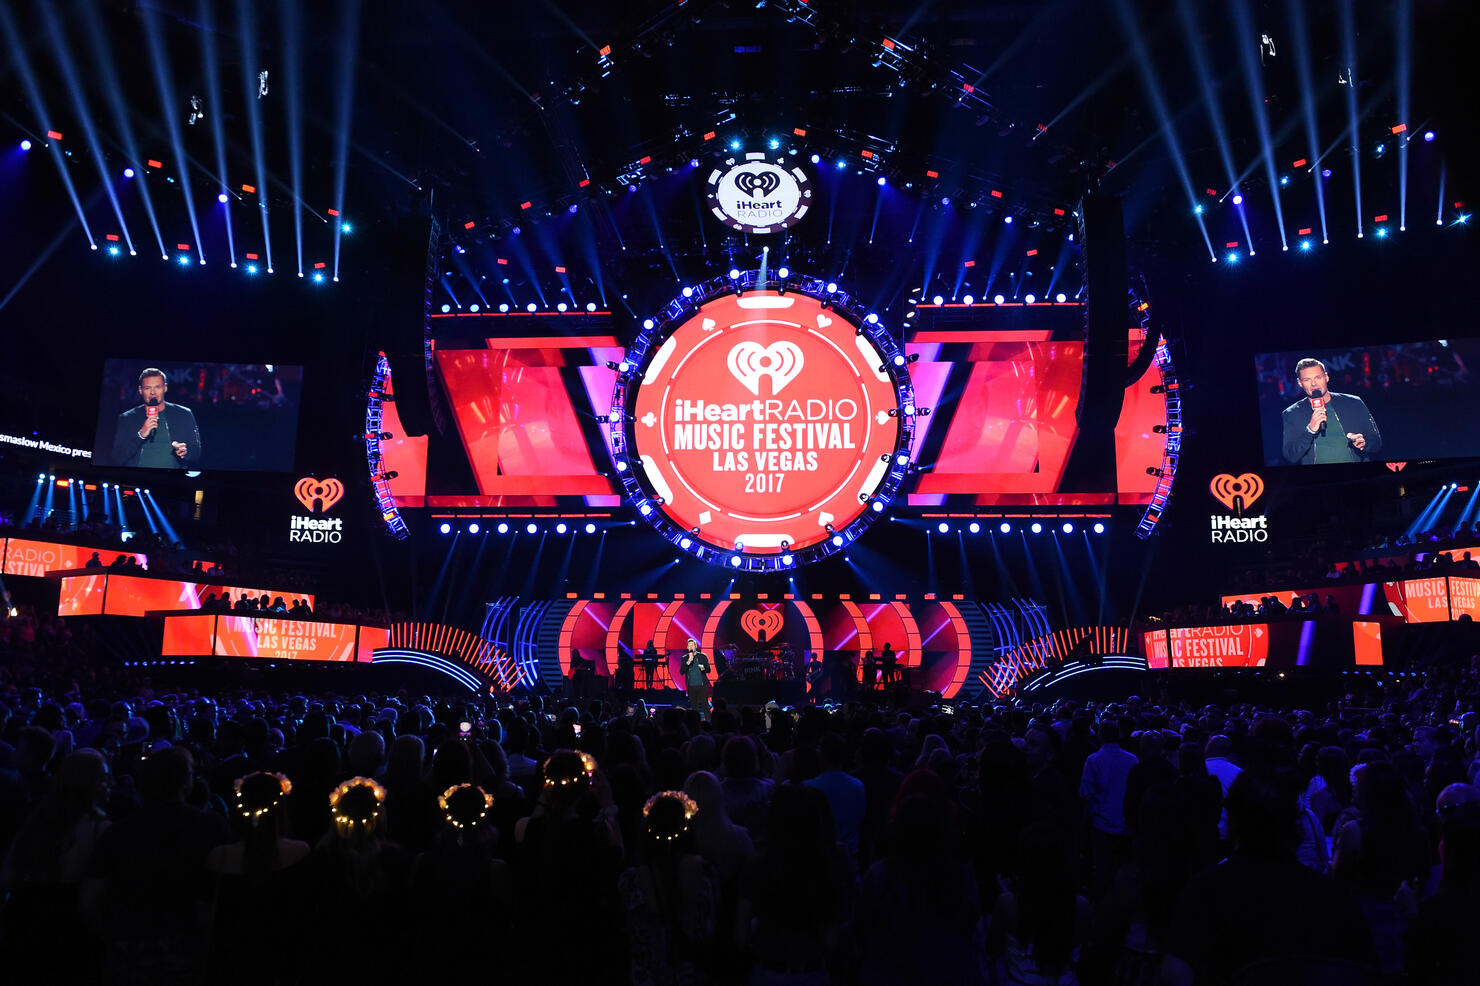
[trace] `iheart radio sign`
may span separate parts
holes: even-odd
[[[740,624],[743,631],[754,640],[759,641],[763,633],[766,641],[774,641],[784,626],[784,617],[779,609],[768,610],[752,609],[741,614]]]
[[[1211,542],[1217,544],[1246,543],[1263,543],[1268,541],[1267,515],[1250,516],[1245,512],[1264,495],[1265,487],[1263,479],[1255,473],[1231,474],[1225,473],[1213,476],[1209,488],[1211,493],[1233,516],[1214,514],[1210,516]]]
[[[867,335],[840,312],[805,294],[747,290],[717,297],[702,305],[661,344],[645,367],[633,406],[632,445],[657,507],[677,528],[725,551],[785,553],[822,542],[861,516],[891,467],[900,433],[899,399],[881,353]]]
[[[337,544],[342,541],[343,523],[341,518],[326,518],[322,516],[330,511],[345,495],[345,486],[337,478],[319,479],[310,476],[301,478],[294,484],[293,495],[309,514],[290,517],[289,540],[294,543],[325,544]]]

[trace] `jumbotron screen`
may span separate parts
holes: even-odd
[[[1256,356],[1264,460],[1268,466],[1410,461],[1480,456],[1480,437],[1470,423],[1480,419],[1480,387],[1472,369],[1480,365],[1480,338],[1439,340],[1361,348],[1316,347]]]
[[[610,315],[494,314],[435,317],[435,375],[453,422],[444,434],[408,438],[393,402],[383,406],[381,451],[398,506],[440,509],[614,508],[625,500],[609,451],[612,395],[636,325],[617,325]],[[656,473],[668,481],[677,515],[699,515],[721,496],[736,513],[765,502],[768,516],[791,512],[834,513],[818,503],[837,488],[858,505],[876,438],[890,430],[888,385],[860,351],[851,325],[819,325],[812,311],[805,342],[774,329],[747,339],[748,349],[673,342],[681,354],[648,373],[634,430]],[[902,350],[913,359],[906,371],[920,409],[909,451],[913,466],[895,501],[912,506],[1105,505],[1149,502],[1166,437],[1152,428],[1165,423],[1164,399],[1150,389],[1160,379],[1154,366],[1128,387],[1114,432],[1116,476],[1089,490],[1066,482],[1066,468],[1080,438],[1079,403],[1085,344],[1062,329],[1064,312],[1042,304],[1005,306],[1018,322],[1042,322],[1042,328],[989,328],[959,319],[905,330]],[[746,330],[735,296],[719,296],[677,326],[685,336]],[[767,399],[784,401],[769,431],[757,432],[753,415],[741,420],[739,407]],[[719,420],[679,420],[678,399],[715,404]],[[648,413],[661,417],[668,444],[645,440],[658,425],[641,423]],[[810,308],[815,300],[787,292]],[[720,448],[699,444],[714,436]],[[737,408],[726,421],[724,404]]]
[[[93,455],[93,465],[172,470],[289,471],[293,469],[302,383],[302,367],[271,364],[228,364],[142,358],[105,361]]]

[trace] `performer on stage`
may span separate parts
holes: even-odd
[[[709,658],[699,649],[697,641],[693,638],[687,640],[687,649],[681,661],[681,668],[683,672],[690,707],[699,710],[702,719],[707,721],[710,716],[710,684],[708,675],[711,668]]]
[[[117,421],[110,462],[100,464],[134,467],[187,469],[198,463],[201,453],[201,439],[193,413],[188,408],[165,401],[168,383],[165,371],[151,367],[143,370],[139,376],[138,389],[142,404],[121,414]]]
[[[653,641],[650,639],[642,652],[641,657],[645,680],[645,688],[651,690],[654,686],[654,679],[659,657]]]
[[[1295,365],[1296,376],[1305,397],[1286,408],[1282,415],[1282,450],[1284,458],[1289,464],[1318,464],[1371,461],[1378,458],[1382,444],[1382,439],[1371,413],[1359,396],[1329,392],[1329,377],[1324,363],[1314,358],[1303,358]]]

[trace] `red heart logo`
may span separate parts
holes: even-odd
[[[1389,462],[1385,464],[1390,471],[1397,472],[1403,470],[1406,465],[1406,461],[1398,461],[1396,462]]]
[[[774,640],[784,625],[784,619],[780,610],[768,610],[752,609],[743,613],[740,621],[741,627],[752,639],[759,640],[761,632],[764,632],[768,641]]]
[[[1263,481],[1257,474],[1246,473],[1236,477],[1230,474],[1221,474],[1214,476],[1209,486],[1211,493],[1230,510],[1235,510],[1235,498],[1243,499],[1243,509],[1247,510],[1262,496],[1265,487]]]
[[[344,487],[342,482],[333,478],[321,480],[310,477],[303,477],[294,486],[294,495],[309,513],[313,513],[315,500],[321,503],[321,512],[326,513],[344,496]]]

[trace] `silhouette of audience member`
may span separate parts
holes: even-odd
[[[1125,815],[1127,778],[1137,762],[1136,756],[1120,747],[1120,727],[1113,719],[1107,718],[1096,728],[1100,747],[1085,759],[1079,790],[1089,816],[1092,869],[1091,885],[1100,892],[1106,888],[1114,871],[1130,857],[1130,843]]]
[[[1455,986],[1472,982],[1475,976],[1474,931],[1480,924],[1480,790],[1468,783],[1449,784],[1439,795],[1436,804],[1441,874],[1437,892],[1419,903],[1407,937],[1407,973],[1413,986]]]
[[[770,781],[759,776],[759,762],[754,740],[744,735],[735,735],[725,743],[722,754],[722,785],[726,812],[733,821],[744,828],[757,842],[763,838],[772,786]]]
[[[210,965],[226,982],[247,984],[273,980],[282,966],[284,955],[258,947],[261,942],[277,942],[279,948],[292,954],[306,915],[300,906],[305,894],[304,869],[298,866],[310,855],[311,847],[305,842],[284,837],[287,801],[292,783],[281,774],[256,771],[234,781],[230,809],[238,840],[213,848],[206,858],[206,868],[216,875],[209,948]]]
[[[944,805],[936,798],[918,794],[905,797],[894,807],[889,823],[890,854],[870,866],[862,878],[855,934],[861,957],[860,982],[869,986],[915,981],[966,984],[978,981],[978,960],[971,943],[980,908],[976,882],[969,864],[953,856],[951,848],[959,843],[959,832],[951,831]]]
[[[112,972],[128,981],[167,983],[200,982],[203,934],[202,909],[209,898],[212,881],[204,863],[208,852],[229,839],[225,818],[185,803],[194,781],[192,756],[184,748],[172,745],[151,754],[140,765],[137,782],[141,803],[138,809],[110,826],[99,839],[93,872],[99,882],[83,893],[109,936],[105,961]]]
[[[1078,982],[1076,970],[1080,949],[1090,934],[1091,909],[1087,900],[1077,894],[1073,871],[1071,843],[1063,828],[1051,822],[1035,822],[1021,830],[1007,887],[993,906],[986,938],[986,955],[994,962],[996,981],[1008,984],[1051,984],[1055,986],[1075,986]]]
[[[709,979],[708,959],[716,932],[717,892],[713,875],[702,857],[695,851],[694,822],[700,810],[694,799],[679,791],[662,791],[648,799],[643,808],[642,860],[624,871],[618,879],[618,890],[626,917],[631,954],[631,982],[639,986],[678,986]]]
[[[859,846],[859,835],[866,809],[866,797],[864,783],[846,772],[848,749],[845,739],[835,733],[828,733],[822,740],[819,746],[821,773],[802,783],[822,792],[829,802],[839,844],[850,858],[857,858]]]
[[[79,891],[100,840],[110,824],[103,810],[110,787],[110,772],[104,757],[92,749],[71,753],[62,761],[49,790],[38,802],[12,842],[0,873],[0,892],[5,894],[0,920],[0,951],[13,969],[49,968],[52,982],[91,982],[100,977],[98,941],[78,919]],[[67,963],[55,963],[58,955],[68,955]]]
[[[500,834],[493,824],[494,797],[477,784],[462,782],[447,787],[436,800],[442,824],[428,849],[414,860],[410,894],[416,949],[444,961],[443,974],[456,982],[487,975],[487,954],[498,954],[513,942],[508,926],[510,899],[509,875],[505,864],[497,855]],[[466,947],[472,941],[480,942],[478,950]]]
[[[1170,986],[1271,981],[1351,983],[1375,982],[1377,956],[1356,901],[1346,888],[1300,864],[1295,856],[1299,840],[1298,782],[1291,776],[1266,769],[1242,771],[1230,789],[1226,805],[1233,853],[1222,863],[1192,878],[1177,905],[1162,970],[1162,982]]]

